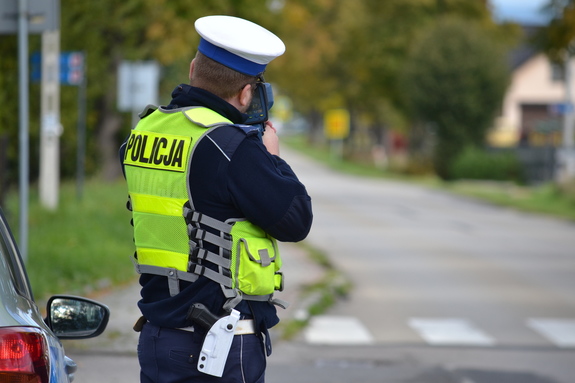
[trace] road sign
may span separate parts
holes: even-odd
[[[134,62],[126,61],[122,61],[118,69],[118,109],[121,111],[142,111],[148,104],[158,105],[158,92],[160,72],[159,64],[155,61],[138,61]]]
[[[28,0],[28,32],[32,34],[38,34],[48,30],[55,30],[59,29],[60,23],[60,0]],[[18,0],[0,0],[0,34],[16,34],[18,30],[18,23],[19,7]]]
[[[61,84],[66,85],[79,85],[82,83],[84,75],[84,54],[81,52],[62,52],[60,56],[60,80]]]
[[[329,110],[325,113],[324,120],[324,128],[325,134],[327,138],[336,140],[345,138],[349,135],[350,125],[350,118],[349,113],[346,109],[340,108],[342,109],[335,109]]]
[[[60,84],[65,85],[81,85],[84,77],[84,52],[62,52],[59,59],[60,67],[59,73],[60,79]],[[40,52],[34,52],[31,57],[31,79],[35,82],[41,81],[42,77],[41,64],[42,60]]]
[[[553,104],[549,106],[549,110],[552,114],[559,115],[563,115],[571,113],[573,113],[574,109],[575,109],[573,104],[571,103],[559,103],[557,104]]]

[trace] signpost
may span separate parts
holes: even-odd
[[[574,109],[574,105],[571,103],[557,103],[559,104],[554,104],[549,106],[549,110],[551,114],[558,115],[564,115],[569,113],[573,113]]]
[[[58,65],[59,69],[58,73],[54,72],[43,75],[46,71],[54,71],[53,67],[44,68],[47,59],[43,59],[44,55],[39,52],[32,54],[31,61],[32,65],[31,70],[31,80],[37,82],[42,80],[43,86],[43,91],[50,87],[43,84],[50,79],[58,79],[59,85],[78,86],[78,112],[77,135],[77,168],[76,173],[77,193],[78,199],[81,199],[83,190],[86,126],[85,122],[86,118],[86,88],[87,82],[85,53],[80,51],[74,52],[61,52],[57,58],[52,53],[50,61],[55,65]],[[45,179],[41,185],[48,185],[40,187],[42,203],[46,206],[55,208],[57,199],[58,174],[52,174]],[[46,119],[46,125],[52,127],[53,129],[48,128],[48,132],[51,136],[55,135],[59,136],[62,130],[59,124],[54,122],[59,120],[59,118],[55,120],[49,114],[42,112],[43,119]],[[57,163],[53,163],[54,167],[47,167],[42,174],[44,174],[60,167]],[[41,168],[46,159],[42,157]],[[43,97],[44,101],[48,97]],[[45,148],[43,144],[40,147]]]
[[[160,68],[158,63],[154,61],[122,61],[118,69],[118,109],[125,112],[129,111],[132,112],[132,126],[136,125],[138,119],[138,115],[148,104],[158,105],[158,92],[160,72]]]
[[[26,27],[27,33],[34,34],[40,34],[47,30],[59,29],[60,21],[59,0],[2,0],[0,3],[0,34],[7,34],[12,35],[18,32],[20,24],[20,17],[26,18]]]
[[[324,131],[327,138],[330,139],[332,156],[338,159],[341,159],[343,155],[343,140],[349,135],[350,127],[350,117],[349,112],[345,109],[341,108],[339,109],[331,109],[326,112],[324,118]]]
[[[77,199],[81,200],[83,193],[83,189],[85,170],[86,134],[86,105],[87,101],[86,97],[87,81],[87,77],[86,56],[84,52],[69,52],[61,54],[61,66],[63,61],[67,64],[62,70],[61,75],[61,84],[74,85],[78,86],[78,110],[77,133],[77,160],[76,179]]]
[[[19,147],[20,151],[19,156],[19,192],[20,194],[19,227],[20,252],[25,263],[27,259],[28,239],[28,223],[29,175],[29,116],[28,71],[28,21],[27,16],[28,8],[28,4],[27,0],[20,0],[18,11],[18,49],[19,71]]]
[[[60,172],[59,165],[59,142],[62,129],[60,122],[60,88],[59,84],[60,76],[59,54],[60,50],[60,37],[59,30],[45,31],[42,35],[42,54],[41,67],[42,71],[41,82],[41,116],[40,149],[39,188],[40,203],[45,207],[54,211],[58,205]]]

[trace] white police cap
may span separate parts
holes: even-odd
[[[285,45],[275,34],[256,24],[247,20],[235,17],[218,15],[202,17],[196,20],[195,25],[196,30],[201,37],[198,50],[208,57],[232,69],[245,74],[254,76],[263,73],[268,63],[285,52]]]

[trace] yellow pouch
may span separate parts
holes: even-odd
[[[278,272],[281,266],[281,260],[278,249],[276,240],[265,233],[262,229],[248,221],[239,221],[234,224],[231,232],[234,242],[232,250],[232,264],[231,269],[235,286],[234,287],[239,289],[242,293],[250,295],[265,295],[272,294],[275,290],[283,287],[283,281],[282,274]]]

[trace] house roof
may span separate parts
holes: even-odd
[[[510,52],[509,57],[509,61],[512,71],[517,69],[530,59],[535,56],[539,53],[535,48],[525,45],[524,45]]]
[[[521,39],[521,43],[515,48],[510,51],[508,55],[508,61],[510,66],[513,71],[517,69],[530,59],[535,56],[539,54],[540,52],[530,41],[533,36],[540,28],[535,26],[522,26],[523,35]]]

